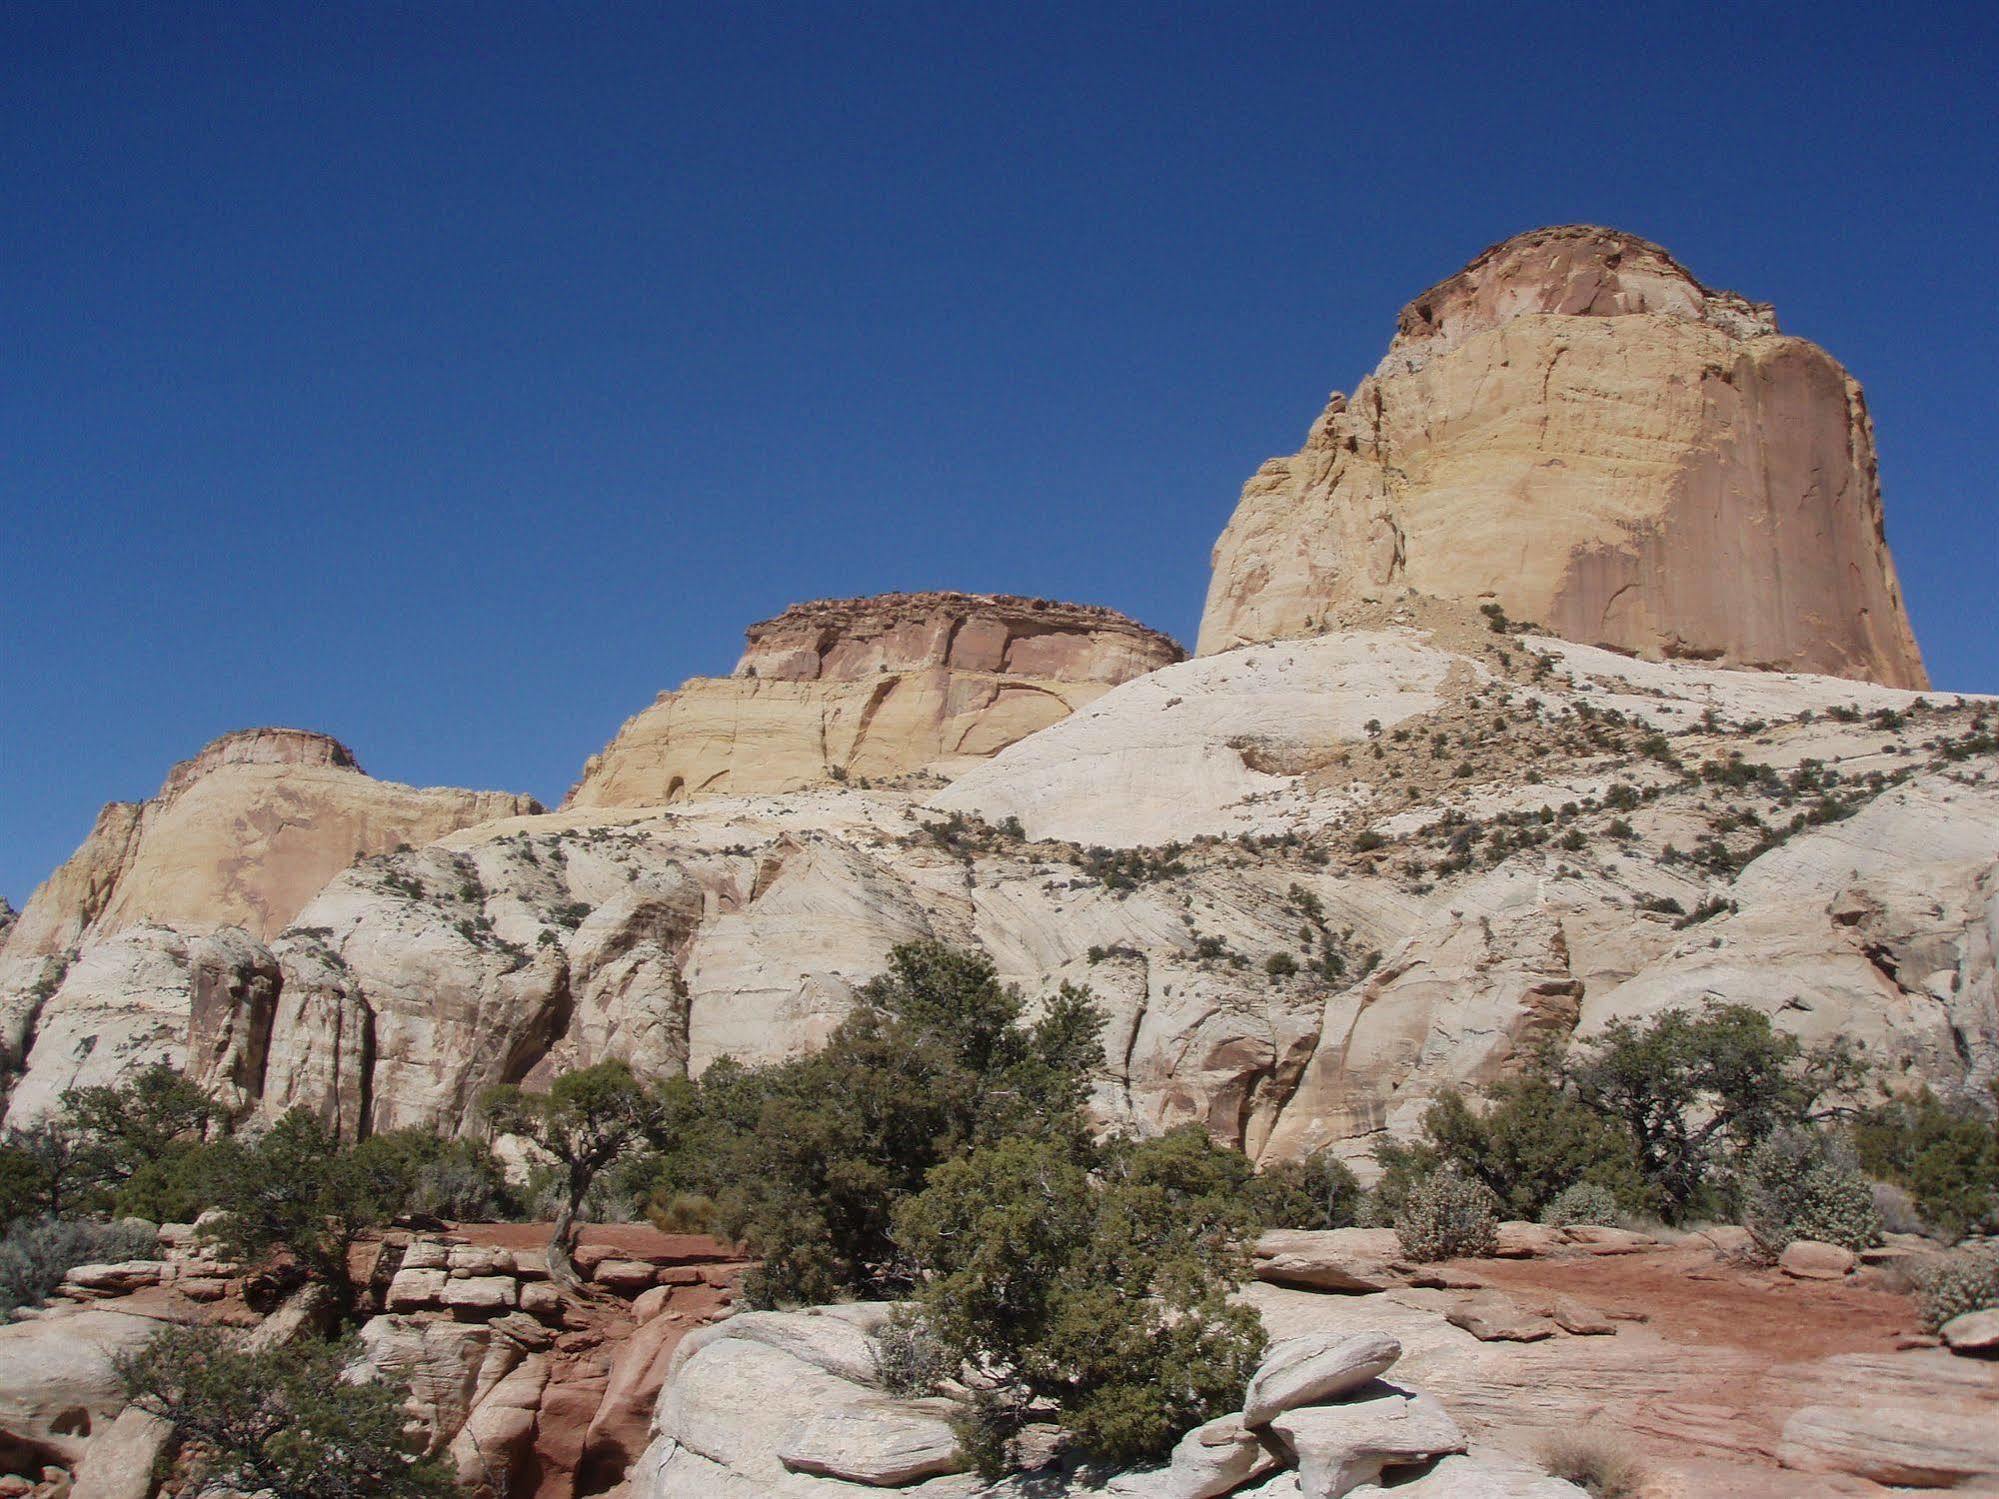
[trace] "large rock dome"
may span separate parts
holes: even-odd
[[[1823,348],[1779,332],[1772,308],[1706,287],[1659,246],[1607,228],[1572,226],[1534,230],[1500,244],[1408,304],[1386,358],[1349,398],[1336,394],[1296,455],[1269,461],[1249,482],[1219,544],[1198,646],[1201,655],[1256,641],[1311,636],[1336,627],[1348,606],[1403,590],[1498,607],[1566,638],[1640,654],[1845,676],[1913,689],[1928,685],[1886,544],[1871,425],[1860,387]]]

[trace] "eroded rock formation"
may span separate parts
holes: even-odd
[[[1499,607],[1569,640],[1635,652],[1851,677],[1914,689],[1928,685],[1886,545],[1871,424],[1860,387],[1823,348],[1779,333],[1772,308],[1705,287],[1658,246],[1613,230],[1574,225],[1524,233],[1493,248],[1407,306],[1386,358],[1349,398],[1336,394],[1296,455],[1271,460],[1250,480],[1218,545],[1198,649],[1205,655],[1246,643],[1315,635],[1336,628],[1353,604],[1406,591]]]
[[[39,887],[0,944],[0,1064],[27,1075],[13,1085],[10,1101],[16,1120],[43,1113],[63,1087],[115,1079],[139,1058],[198,1063],[206,1047],[222,1048],[206,1075],[232,1087],[237,1074],[262,1069],[259,1035],[197,1035],[191,1053],[188,1020],[203,985],[227,969],[242,983],[243,952],[283,928],[330,878],[354,861],[500,817],[540,810],[528,796],[444,788],[420,789],[370,778],[345,746],[322,733],[266,728],[227,734],[170,771],[157,796],[141,803],[109,803],[81,847]]]
[[[699,793],[778,793],[841,778],[889,778],[945,761],[986,757],[1085,705],[1119,683],[1183,658],[1173,641],[1109,609],[1006,596],[937,592],[809,602],[749,628],[746,649],[732,677],[693,679],[626,723],[609,748],[589,761],[567,807],[664,806]]]

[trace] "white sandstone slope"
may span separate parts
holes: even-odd
[[[1144,675],[937,789],[937,779],[500,819],[342,870],[271,940],[194,936],[154,925],[91,944],[39,1004],[12,1117],[32,1117],[72,1080],[104,1080],[154,1057],[177,1061],[271,1113],[305,1105],[349,1132],[411,1124],[463,1128],[481,1088],[620,1056],[655,1074],[788,1055],[821,1042],[895,943],[923,937],[982,947],[1032,997],[1065,980],[1089,984],[1110,1015],[1098,1105],[1105,1118],[1150,1131],[1191,1119],[1263,1156],[1332,1147],[1363,1162],[1378,1132],[1411,1129],[1437,1088],[1501,1076],[1533,1039],[1717,998],[1753,1004],[1804,1035],[1852,1037],[1890,1071],[1956,1089],[1999,1075],[1992,953],[1999,912],[1999,796],[1989,700],[1931,699],[1862,683],[1664,663],[1495,630],[1467,611],[1409,602],[1335,636],[1249,648]]]

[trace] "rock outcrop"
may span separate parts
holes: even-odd
[[[39,887],[5,939],[4,955],[14,961],[60,954],[87,936],[101,936],[147,921],[180,926],[240,926],[261,939],[281,929],[328,879],[359,857],[385,853],[399,845],[426,843],[454,830],[496,818],[540,810],[532,798],[506,793],[406,786],[369,777],[346,747],[328,735],[303,730],[264,728],[230,732],[172,769],[155,797],[140,803],[109,803],[80,849]]]
[[[1574,225],[1524,233],[1493,248],[1407,306],[1386,358],[1350,397],[1335,395],[1296,456],[1270,460],[1249,482],[1219,544],[1198,647],[1203,656],[1247,643],[1316,635],[1337,628],[1355,604],[1408,591],[1497,607],[1569,640],[1639,653],[1835,675],[1918,689],[1927,683],[1885,541],[1871,425],[1860,387],[1824,349],[1778,332],[1772,308],[1705,287],[1658,246],[1613,230]]]
[[[290,729],[256,729],[225,735],[171,770],[156,797],[142,803],[109,803],[81,848],[40,886],[0,944],[0,1065],[31,1075],[14,1088],[15,1121],[41,1113],[64,1085],[115,1080],[129,1062],[194,1060],[204,1076],[230,1086],[245,1067],[261,1067],[261,1032],[195,1036],[195,1050],[221,1048],[207,1061],[189,1053],[188,1023],[201,985],[239,971],[249,949],[283,928],[329,879],[355,861],[497,818],[541,810],[531,797],[445,788],[420,789],[369,778],[346,747],[326,735]],[[222,968],[202,966],[199,955],[211,938],[231,951]]]
[[[1192,1121],[1264,1158],[1333,1148],[1365,1171],[1378,1136],[1413,1131],[1439,1088],[1501,1078],[1540,1042],[1719,998],[1753,1005],[1811,1042],[1845,1036],[1887,1072],[1978,1095],[1999,1072],[1999,809],[1989,701],[1932,702],[1868,683],[1643,661],[1546,637],[1494,634],[1474,613],[1436,606],[1325,638],[1261,645],[1151,671],[952,781],[701,799],[654,810],[587,809],[500,820],[345,868],[274,938],[146,925],[88,942],[38,1000],[14,1122],[44,1113],[63,1088],[166,1059],[268,1116],[304,1106],[348,1134],[405,1126],[465,1129],[482,1089],[620,1057],[654,1077],[699,1073],[721,1056],[764,1061],[819,1045],[897,943],[925,937],[982,948],[1030,996],[1087,983],[1109,1018],[1096,1106],[1106,1120],[1146,1133]]]
[[[831,780],[891,778],[941,762],[983,758],[1073,712],[1123,681],[1183,658],[1173,641],[1108,609],[999,595],[918,593],[807,603],[749,628],[746,651],[730,678],[695,678],[627,722],[611,745],[588,763],[567,807],[662,806],[699,794],[782,792]]]

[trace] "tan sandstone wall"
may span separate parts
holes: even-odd
[[[1778,332],[1772,309],[1705,288],[1658,246],[1609,230],[1577,225],[1523,234],[1491,250],[1405,308],[1390,353],[1349,399],[1336,394],[1297,455],[1269,461],[1250,481],[1218,545],[1198,652],[1333,629],[1348,606],[1404,588],[1448,599],[1490,603],[1566,638],[1658,658],[1678,656],[1863,679],[1911,689],[1928,686],[1884,536],[1872,430],[1860,387],[1824,349]]]
[[[923,593],[807,603],[748,629],[746,650],[731,678],[695,678],[627,722],[611,745],[588,763],[566,807],[657,806],[700,794],[785,792],[840,777],[881,779],[962,757],[984,758],[1087,705],[1115,685],[1183,658],[1175,642],[1108,609],[997,595]]]

